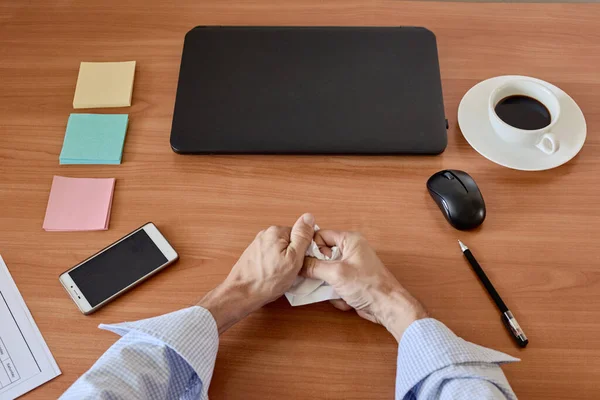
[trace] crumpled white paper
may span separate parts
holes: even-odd
[[[290,290],[284,294],[292,306],[297,306],[320,302],[328,300],[340,298],[330,285],[321,280],[301,277],[299,275]],[[331,248],[332,254],[330,257],[323,254],[319,249],[315,241],[313,240],[305,255],[310,257],[314,257],[320,260],[325,260],[334,261],[341,258],[341,252],[337,246]],[[314,225],[315,232],[320,229],[318,225]]]

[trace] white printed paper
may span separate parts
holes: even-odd
[[[24,394],[61,374],[61,372],[34,321],[8,270],[6,265],[0,255],[0,400],[12,400]]]
[[[284,294],[292,306],[298,306],[340,298],[330,285],[321,280],[301,277],[299,275],[291,288]],[[322,253],[313,239],[305,255],[309,257],[314,257],[320,260],[333,261],[340,259],[341,255],[339,248],[335,246],[331,248],[332,256],[327,256]],[[320,229],[318,225],[314,225],[315,232]]]

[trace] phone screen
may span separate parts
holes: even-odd
[[[164,264],[168,261],[161,251],[143,229],[142,229],[100,254],[90,259],[71,271],[69,275],[90,304],[93,307],[125,288]]]

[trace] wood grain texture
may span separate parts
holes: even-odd
[[[24,397],[28,399],[56,398],[116,340],[113,334],[97,330],[98,323],[140,319],[172,311],[191,304],[222,280],[256,232],[272,224],[289,225],[304,211],[314,212],[321,227],[362,231],[403,284],[437,317],[465,339],[520,357],[523,362],[503,368],[519,397],[529,399],[594,398],[600,378],[600,207],[600,96],[600,6],[593,4],[481,4],[381,1],[191,1],[174,4],[162,1],[13,1],[0,3],[0,251],[64,374]],[[169,148],[169,136],[183,37],[190,28],[201,25],[424,25],[437,34],[446,110],[450,123],[448,149],[437,157],[176,156]],[[393,338],[382,328],[323,304],[293,309],[281,299],[259,311],[223,335],[210,395],[212,399],[393,399],[396,349]],[[478,81],[502,74],[530,74],[558,85],[581,105],[588,124],[588,138],[582,152],[568,164],[550,171],[531,173],[505,169],[479,156],[465,141],[456,124],[457,105],[465,92]],[[80,61],[138,61],[131,108],[98,111],[131,114],[122,166],[58,166],[58,158],[71,105]],[[150,219],[157,224],[181,255],[180,262],[91,317],[82,316],[57,282],[59,273]],[[83,233],[47,233],[41,229],[52,178],[54,174],[75,177],[116,177],[117,183],[109,231]],[[424,188],[427,177],[444,167],[470,171],[480,186],[488,206],[487,221],[476,232],[458,233],[448,225]],[[459,252],[457,238],[468,244],[529,335],[531,344],[525,351],[517,349],[502,326],[499,315]]]

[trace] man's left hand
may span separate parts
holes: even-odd
[[[310,214],[304,214],[296,222],[292,228],[273,226],[259,233],[234,266],[224,282],[205,296],[198,304],[211,312],[221,333],[252,312],[266,304],[277,299],[292,286],[303,264],[305,254],[314,236],[314,217]]]

